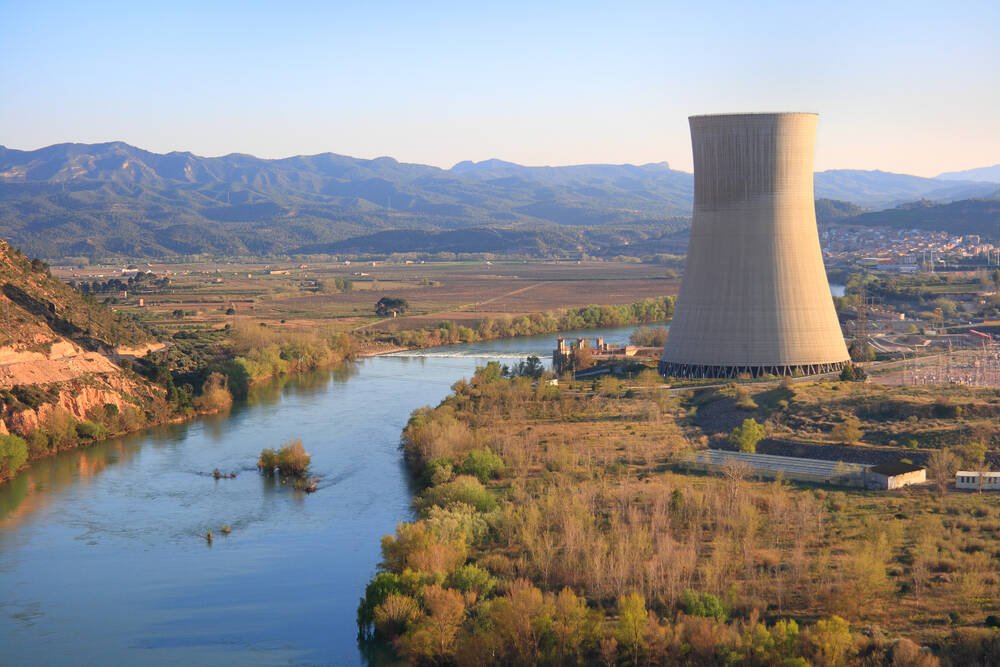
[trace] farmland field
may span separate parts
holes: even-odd
[[[497,262],[385,263],[246,263],[146,264],[136,268],[170,278],[170,286],[145,293],[99,294],[101,298],[111,297],[115,308],[130,312],[169,331],[194,328],[220,328],[236,320],[248,320],[292,328],[306,328],[318,325],[344,331],[361,329],[390,330],[422,328],[446,319],[467,325],[488,318],[500,318],[592,304],[616,305],[678,293],[679,280],[663,266],[618,262]],[[53,272],[64,280],[86,282],[121,278],[121,266],[76,268],[56,267]],[[408,312],[394,319],[379,318],[374,311],[374,303],[384,296],[404,298],[410,305]],[[325,288],[338,278],[352,282],[349,292]]]

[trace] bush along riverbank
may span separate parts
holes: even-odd
[[[185,345],[170,347],[163,353],[125,362],[123,369],[108,363],[102,373],[85,375],[68,381],[17,385],[0,392],[0,483],[8,479],[35,459],[157,425],[229,410],[235,398],[244,399],[254,384],[275,376],[290,375],[338,365],[352,358],[353,341],[348,335],[311,332],[270,331],[264,327],[237,327],[222,338],[208,336],[194,340],[184,338]]]
[[[550,334],[574,330],[617,327],[664,322],[673,317],[675,296],[667,296],[658,299],[650,298],[632,304],[620,305],[590,305],[583,307],[540,312],[509,318],[485,318],[474,328],[458,324],[453,321],[442,321],[436,327],[390,332],[368,332],[364,335],[407,348],[420,348],[497,339]]]
[[[125,367],[107,375],[84,378],[70,384],[20,385],[0,394],[5,420],[17,426],[5,432],[11,435],[0,452],[0,482],[10,478],[30,461],[65,450],[161,424],[229,410],[234,399],[244,400],[253,386],[267,380],[337,366],[355,358],[371,341],[389,343],[391,349],[408,349],[517,336],[538,335],[572,329],[608,327],[657,322],[669,319],[673,312],[673,296],[617,306],[594,305],[498,320],[486,319],[475,330],[449,322],[441,322],[436,328],[385,333],[348,334],[324,329],[302,330],[262,326],[258,323],[240,322],[225,330],[177,333],[164,351],[122,363]],[[5,418],[16,411],[22,416],[14,419]],[[93,384],[93,391],[82,391]]]
[[[945,548],[927,525],[965,513],[965,496],[936,500],[930,494],[899,496],[875,504],[865,492],[835,492],[750,480],[745,471],[733,470],[721,478],[672,473],[673,457],[690,448],[685,407],[656,387],[659,378],[641,378],[629,387],[614,379],[553,385],[507,374],[495,363],[462,380],[438,407],[415,410],[401,437],[403,454],[420,490],[414,500],[417,517],[382,539],[382,562],[359,603],[357,618],[361,640],[390,646],[409,664],[507,665],[562,664],[772,665],[983,665],[1000,650],[1000,630],[978,625],[998,602],[985,593],[996,577],[995,564],[964,558],[948,582],[932,583]],[[932,513],[917,510],[927,503],[944,503]],[[980,507],[988,522],[997,508]]]
[[[239,398],[245,398],[250,388],[255,384],[274,377],[297,374],[339,365],[354,358],[355,341],[349,334],[316,330],[309,331],[293,330],[275,330],[267,327],[245,323],[232,328],[226,360],[216,368],[228,377],[228,386],[233,395]]]

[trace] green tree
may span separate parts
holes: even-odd
[[[0,435],[0,479],[10,476],[26,463],[28,456],[28,448],[25,440],[15,435]]]
[[[510,654],[504,664],[538,665],[543,642],[551,633],[554,605],[551,595],[546,596],[536,587],[526,580],[520,579],[512,582],[506,595],[492,601],[489,607],[488,615],[494,626],[498,636]]]
[[[927,467],[939,496],[945,493],[955,474],[959,467],[959,459],[954,453],[946,449],[938,449],[933,452],[928,459]]]
[[[842,381],[862,382],[867,379],[867,375],[863,368],[853,363],[847,363],[841,371],[839,379]]]
[[[473,450],[468,453],[459,470],[460,473],[471,475],[477,478],[480,482],[485,483],[496,476],[505,469],[505,465],[503,459],[488,447],[484,449]]]
[[[766,436],[766,431],[763,425],[759,424],[754,418],[748,418],[743,421],[741,426],[734,428],[729,437],[729,442],[743,452],[755,453],[757,444]]]
[[[400,590],[399,576],[389,572],[379,572],[367,585],[364,596],[359,601],[357,612],[357,622],[360,639],[372,639],[374,630],[375,609],[384,602],[390,594],[399,594]]]
[[[409,304],[405,299],[392,297],[383,297],[375,304],[375,311],[377,315],[384,317],[402,315],[408,310]]]
[[[839,616],[834,615],[826,619],[820,619],[808,632],[808,643],[816,665],[823,667],[839,667],[846,664],[852,652],[853,642],[848,622]]]
[[[982,486],[984,478],[983,472],[987,469],[986,460],[987,447],[985,442],[981,440],[972,440],[965,444],[962,449],[963,464],[975,471],[979,473],[979,490],[982,491]]]
[[[647,611],[645,605],[645,599],[639,593],[634,592],[618,597],[618,619],[615,630],[615,638],[620,646],[631,656],[633,665],[638,665],[640,656],[645,644],[645,630],[647,622]]]
[[[552,624],[552,631],[554,642],[555,664],[571,664],[574,658],[580,654],[582,646],[588,637],[588,611],[585,599],[578,596],[569,588],[564,588],[556,595]]]
[[[506,372],[507,377],[513,378],[520,377],[529,377],[537,380],[545,370],[544,366],[538,356],[534,355],[530,355],[524,360],[517,363]]]
[[[729,611],[718,597],[710,593],[698,593],[687,588],[682,594],[679,602],[682,609],[687,615],[714,619],[722,624],[728,617]]]
[[[413,628],[401,639],[400,648],[404,657],[415,663],[447,663],[455,653],[458,633],[465,616],[465,606],[461,593],[443,588],[437,585],[430,585],[423,590],[423,603],[428,612],[412,623]]]

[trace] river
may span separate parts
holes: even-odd
[[[411,492],[398,448],[400,432],[413,408],[438,403],[456,382],[492,358],[511,363],[531,353],[549,359],[555,336],[546,335],[448,347],[363,359],[338,370],[312,374],[262,387],[228,414],[155,429],[42,460],[0,488],[0,663],[8,667],[19,665],[315,664],[356,665],[382,661],[361,653],[356,640],[355,608],[380,558],[379,539],[411,514]],[[307,495],[260,476],[254,465],[261,448],[278,445],[298,437],[312,455],[312,471],[323,478],[316,493]],[[564,334],[603,337],[610,342],[625,342],[632,328]],[[239,472],[236,479],[213,480],[212,469]],[[233,529],[227,537],[219,531],[225,523]],[[202,536],[213,529],[212,544]]]

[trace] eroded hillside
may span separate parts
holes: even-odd
[[[135,322],[84,296],[49,275],[48,267],[42,262],[30,260],[0,240],[0,436],[14,434],[26,442],[6,441],[0,460],[0,481],[12,474],[28,458],[36,458],[111,433],[132,430],[168,411],[162,389],[114,363],[121,356],[138,356],[163,347]]]

